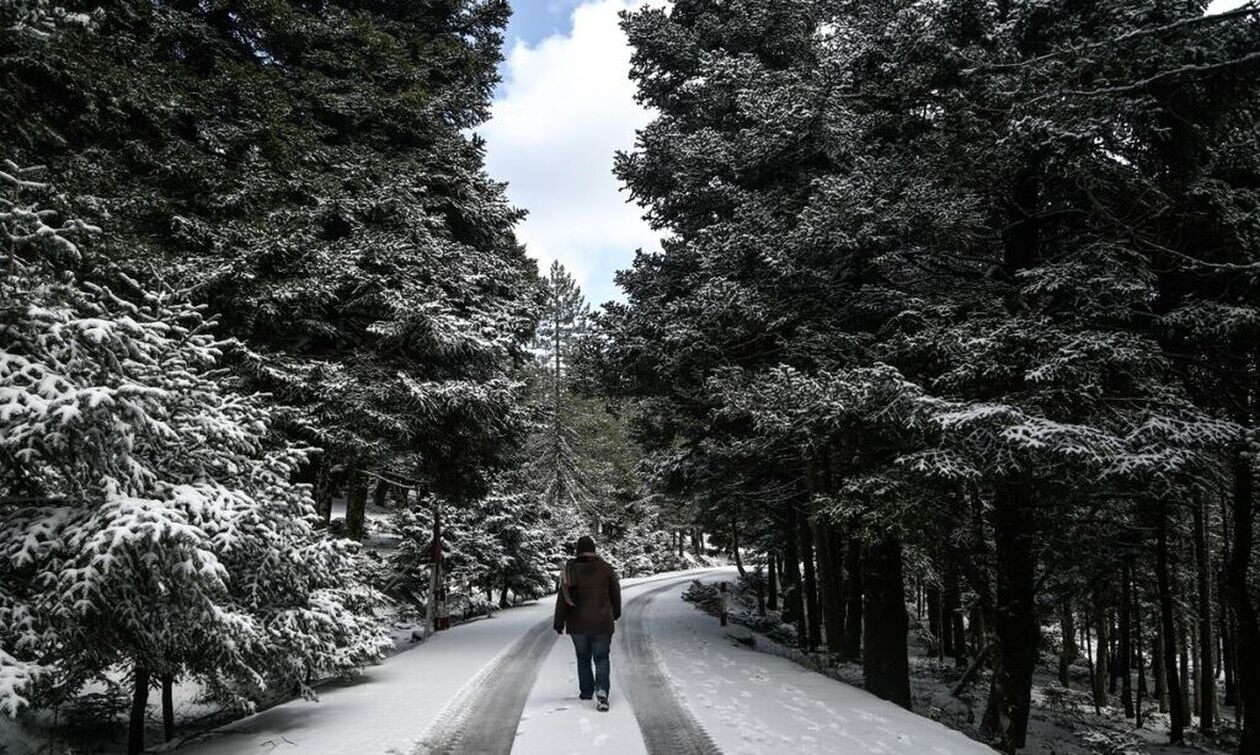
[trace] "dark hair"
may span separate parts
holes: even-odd
[[[595,543],[592,537],[584,535],[577,540],[576,547],[576,554],[589,553],[595,553]]]

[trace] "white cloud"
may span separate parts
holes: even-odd
[[[618,295],[612,282],[612,271],[628,265],[636,248],[657,248],[656,235],[641,218],[642,210],[630,202],[611,172],[615,150],[632,148],[635,129],[644,126],[652,116],[634,101],[635,86],[628,78],[630,49],[618,25],[618,11],[642,4],[637,0],[592,0],[574,8],[570,34],[552,36],[533,46],[517,41],[507,55],[504,86],[481,133],[487,141],[487,166],[492,177],[509,182],[508,194],[513,202],[531,213],[518,229],[518,235],[543,268],[556,258],[571,270],[593,302],[598,303]]]

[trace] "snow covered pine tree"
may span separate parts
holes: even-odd
[[[24,198],[49,191],[10,163],[0,177],[0,406],[0,709],[14,716],[27,704],[64,702],[90,680],[126,672],[134,689],[128,750],[137,753],[145,747],[145,711],[150,684],[161,681],[169,736],[170,687],[178,678],[193,677],[214,693],[241,706],[306,687],[313,680],[376,661],[388,640],[372,613],[378,597],[360,581],[353,549],[318,532],[309,488],[291,482],[307,453],[270,433],[273,411],[259,396],[239,394],[217,365],[223,346],[200,311],[175,292],[155,290],[84,258],[79,239],[98,230],[74,221],[53,225],[53,214]]]

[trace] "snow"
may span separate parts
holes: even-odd
[[[565,637],[558,640],[542,669],[525,708],[513,751],[519,755],[576,755],[594,752],[616,753],[620,755],[646,755],[634,714],[620,691],[616,650],[615,644],[611,661],[610,711],[602,713],[596,711],[594,701],[581,701],[578,697],[576,658],[571,641]]]
[[[736,628],[720,626],[717,620],[681,600],[685,584],[658,597],[650,609],[649,621],[658,652],[682,699],[689,701],[691,711],[724,753],[739,754],[774,753],[878,753],[914,755],[951,755],[992,754],[994,750],[942,725],[851,686],[809,670],[785,658],[748,649],[727,637]]]
[[[531,627],[550,616],[552,608],[549,599],[496,613],[493,618],[477,620],[438,634],[422,645],[397,655],[343,685],[320,688],[318,701],[297,700],[277,706],[218,730],[207,744],[179,748],[191,755],[233,755],[237,753],[267,751],[282,743],[286,751],[308,755],[342,755],[350,752],[411,754],[428,726],[473,675]]]
[[[203,744],[179,746],[179,751],[197,755],[226,755],[271,749],[282,743],[287,751],[308,755],[342,755],[348,752],[377,753],[412,753],[433,721],[456,713],[447,709],[477,673],[526,632],[553,614],[552,598],[547,598],[457,626],[370,669],[348,683],[320,688],[318,701],[293,700],[214,731]],[[564,669],[566,655],[573,656],[567,637],[553,649],[526,708],[526,715],[533,715],[539,706],[563,696],[563,684],[555,684],[555,676],[568,673]],[[663,576],[624,580],[627,591],[639,584],[658,582]],[[601,714],[610,723],[624,714],[634,718],[626,704],[617,713]],[[680,578],[680,590],[699,570],[667,575]],[[574,676],[576,663],[568,662]],[[581,731],[580,720],[573,731]]]
[[[994,752],[962,734],[778,656],[747,649],[726,637],[728,629],[681,600],[681,593],[695,576],[732,578],[724,572],[705,569],[624,581],[625,601],[672,580],[674,584],[655,598],[646,612],[650,636],[680,697],[724,753],[865,753],[953,755]],[[457,627],[391,659],[349,682],[321,689],[319,701],[296,700],[219,729],[205,742],[178,748],[192,755],[225,755],[284,747],[284,751],[312,755],[348,752],[411,754],[433,724],[458,715],[472,685],[489,682],[477,673],[500,657],[518,638],[551,616],[552,601],[545,599]],[[528,755],[603,752],[632,755],[646,752],[635,715],[619,688],[618,643],[613,643],[611,711],[596,712],[593,701],[578,700],[574,654],[567,637],[557,637],[531,690],[518,729],[513,752]]]

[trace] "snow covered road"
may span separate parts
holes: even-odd
[[[724,753],[728,755],[778,755],[786,753],[909,755],[993,755],[994,751],[960,733],[847,685],[809,670],[785,658],[751,650],[732,641],[718,621],[680,599],[691,579],[734,580],[734,570],[715,570],[707,573],[658,578],[625,591],[625,613],[617,628],[612,657],[612,710],[606,714],[595,713],[592,703],[577,700],[575,663],[569,642],[558,643],[539,676],[512,752],[518,755],[561,755],[596,752],[623,754]]]
[[[732,642],[714,618],[698,611],[679,597],[691,579],[734,578],[723,569],[626,580],[623,590],[624,613],[612,651],[612,711],[598,714],[592,702],[577,700],[576,669],[571,643],[550,630],[551,600],[545,600],[459,627],[366,672],[360,680],[321,690],[321,702],[293,701],[222,729],[211,741],[179,750],[201,755],[280,751],[302,755],[472,753],[512,753],[535,755],[600,752],[633,755],[664,753],[875,753],[894,755],[969,755],[994,752],[959,733],[775,655],[758,652]]]
[[[675,691],[665,667],[655,648],[647,617],[655,599],[663,593],[677,598],[679,582],[671,582],[644,591],[627,602],[617,637],[616,649],[620,650],[619,667],[626,680],[627,698],[633,709],[647,750],[650,755],[673,753],[680,755],[716,755],[720,752]],[[682,580],[683,587],[691,580]]]
[[[623,588],[623,616],[617,626],[611,657],[611,711],[598,714],[591,702],[578,700],[575,659],[571,643],[566,639],[558,642],[530,697],[530,701],[512,752],[521,755],[560,755],[595,751],[623,755],[654,754],[715,755],[718,751],[682,701],[677,698],[656,655],[645,619],[655,598],[662,594],[677,597],[689,582],[704,573],[653,577]]]
[[[994,750],[942,725],[858,689],[807,669],[786,658],[749,649],[733,641],[717,620],[681,600],[682,587],[662,594],[650,607],[648,621],[653,642],[679,696],[683,698],[722,753],[737,755],[762,753],[920,755],[994,755]],[[721,577],[734,580],[733,571]]]
[[[510,752],[517,733],[518,724],[542,664],[555,646],[555,635],[550,621],[543,621],[532,628],[473,677],[433,724],[416,750],[417,755],[457,755],[474,752],[479,753]]]

